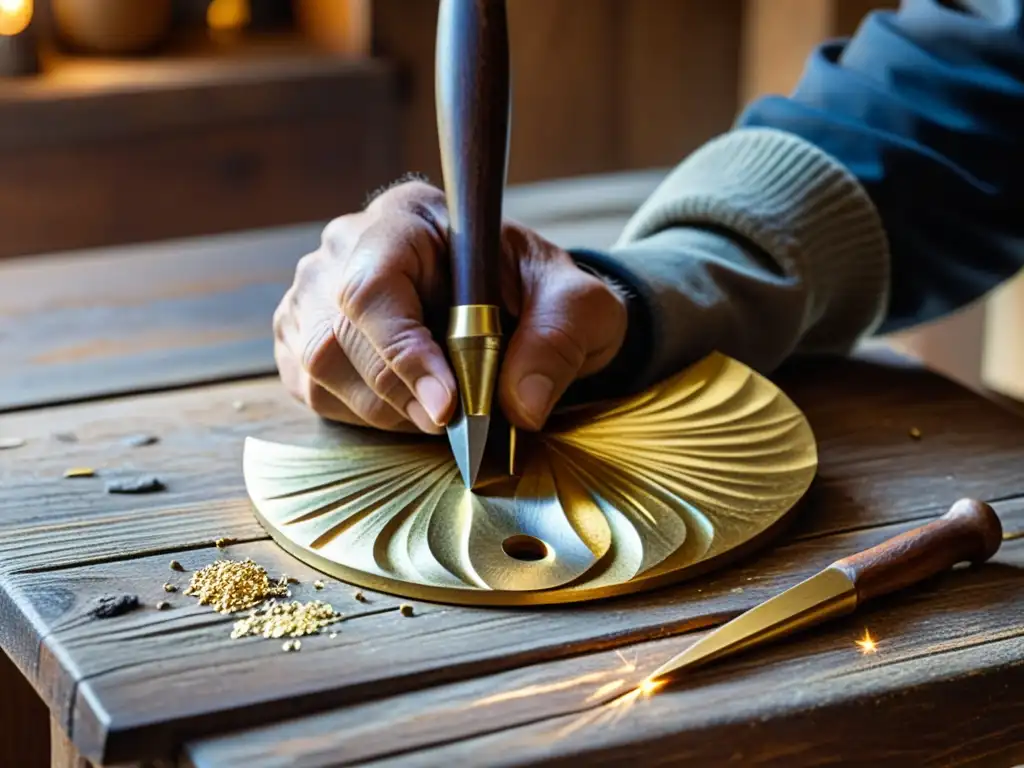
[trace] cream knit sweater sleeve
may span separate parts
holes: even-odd
[[[740,128],[709,142],[676,167],[631,219],[609,255],[615,274],[624,275],[648,306],[652,337],[641,385],[670,374],[716,348],[767,373],[793,352],[845,353],[878,326],[888,307],[889,251],[880,217],[860,183],[840,163],[800,137],[776,130]]]

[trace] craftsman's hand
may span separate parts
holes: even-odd
[[[446,316],[450,293],[445,199],[442,192],[422,182],[407,182],[379,195],[364,211],[333,220],[324,231],[321,248],[300,260],[294,282],[274,314],[275,354],[282,379],[290,392],[326,419],[390,430],[440,432],[454,411],[458,387],[441,347],[424,324],[424,317],[439,311]],[[522,226],[508,222],[503,227],[502,293],[507,309],[518,318],[518,327],[507,342],[498,393],[501,406],[513,424],[526,429],[539,429],[572,380],[597,372],[614,358],[624,339],[627,315],[625,301],[610,285],[578,268],[569,254]]]

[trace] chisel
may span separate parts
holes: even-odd
[[[940,518],[888,540],[874,547],[837,561],[820,572],[728,622],[664,664],[648,677],[641,688],[671,682],[683,672],[789,634],[826,620],[850,613],[866,601],[915,584],[951,568],[961,562],[981,563],[989,559],[998,551],[1003,539],[1001,522],[989,504],[970,499],[962,499]]]

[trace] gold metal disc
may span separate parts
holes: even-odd
[[[484,605],[529,605],[583,601],[643,590],[709,571],[761,545],[804,495],[818,469],[815,439],[806,418],[781,390],[745,365],[716,353],[638,396],[616,403],[591,406],[557,417],[543,434],[517,435],[517,477],[470,492],[464,488],[447,442],[427,437],[419,441],[396,437],[392,445],[343,444],[326,448],[292,446],[247,438],[243,461],[246,486],[261,524],[284,549],[320,570],[365,588],[436,602]]]

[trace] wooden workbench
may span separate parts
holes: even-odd
[[[387,610],[400,601],[368,592],[369,603],[356,603],[350,587],[327,578],[324,591],[313,591],[314,572],[277,548],[254,520],[239,471],[243,438],[250,435],[310,442],[330,436],[330,429],[289,399],[271,373],[269,316],[298,256],[317,242],[318,225],[242,237],[13,262],[0,266],[0,437],[25,437],[24,447],[0,452],[0,643],[52,715],[55,764],[177,764],[199,768],[339,765],[359,762],[412,765],[600,763],[787,766],[818,765],[1013,765],[1024,760],[1024,539],[1006,541],[992,564],[953,572],[882,601],[846,620],[693,676],[686,684],[617,709],[594,705],[595,691],[628,686],[715,625],[840,558],[944,512],[956,498],[969,495],[993,502],[1008,532],[1024,530],[1024,422],[982,398],[915,366],[866,360],[810,361],[790,366],[775,377],[807,414],[819,440],[820,473],[793,526],[771,547],[727,570],[654,593],[576,607],[486,610],[417,603],[412,619]],[[279,641],[228,638],[232,621],[161,585],[187,583],[188,574],[168,570],[173,558],[190,572],[223,556],[213,543],[222,536],[236,539],[226,553],[299,578],[294,597],[325,599],[350,616],[336,634],[307,638],[299,653],[282,653]],[[583,228],[557,184],[512,197],[511,211],[562,241],[603,244],[657,179],[655,174],[598,185]],[[108,496],[102,479],[62,479],[72,466],[158,474],[167,490],[143,496]],[[31,701],[13,701],[14,680],[0,698],[0,720],[21,719],[23,736],[46,714]],[[137,593],[144,607],[114,619],[88,617],[96,596]],[[137,432],[157,435],[158,444],[132,448],[122,441]],[[865,655],[856,644],[866,630],[877,640],[877,652]],[[161,613],[152,606],[165,598],[173,607]]]

